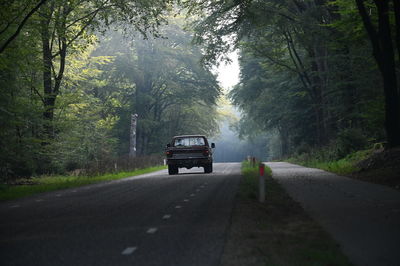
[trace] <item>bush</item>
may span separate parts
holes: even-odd
[[[92,176],[115,172],[126,171],[124,172],[133,171],[139,169],[161,165],[163,164],[163,156],[159,154],[155,154],[153,155],[148,155],[131,158],[130,159],[128,155],[122,156],[116,159],[107,159],[103,160],[93,161],[85,165],[83,173],[86,175]]]
[[[361,130],[356,128],[349,128],[342,131],[338,134],[337,143],[337,154],[339,158],[341,158],[355,151],[365,149],[368,144],[368,140],[367,139],[363,134]]]

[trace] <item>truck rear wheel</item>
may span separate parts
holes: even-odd
[[[205,166],[204,167],[204,172],[207,173],[212,173],[213,171],[213,164],[211,163]]]
[[[179,171],[177,166],[169,165],[168,166],[168,171],[169,175],[174,175],[178,174]]]

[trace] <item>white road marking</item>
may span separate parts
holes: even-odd
[[[44,200],[42,199],[38,199],[34,201],[38,202],[42,202]]]
[[[147,231],[148,234],[155,234],[153,233],[157,232],[158,229],[156,228],[149,228]]]
[[[186,202],[189,202],[189,199],[185,199],[182,201]]]
[[[177,209],[179,209],[183,207],[179,205],[178,205],[174,207]]]
[[[171,215],[167,214],[163,216],[162,219],[167,220],[165,219],[170,219],[171,217]]]
[[[21,206],[19,205],[14,205],[10,206],[10,208],[19,208]]]
[[[61,194],[57,194],[54,196],[58,197],[61,197]]]
[[[193,193],[189,196],[194,197],[196,195]]]
[[[78,190],[73,190],[72,193],[76,193],[77,191]]]
[[[124,255],[129,255],[133,253],[135,250],[136,252],[137,247],[128,247],[122,251],[121,254]]]

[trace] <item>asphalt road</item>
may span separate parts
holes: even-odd
[[[214,164],[214,174],[204,174],[202,168],[194,168],[190,170],[182,170],[181,175],[169,176],[166,170],[131,178],[72,189],[42,194],[27,198],[0,204],[0,265],[145,265],[218,265],[223,249],[240,175],[240,163],[235,163]]]
[[[291,197],[300,203],[303,207],[307,211],[333,236],[341,246],[344,252],[354,264],[362,266],[369,265],[400,265],[400,192],[392,188],[356,180],[326,172],[321,170],[303,167],[287,163],[278,162],[267,164],[273,169],[273,176],[284,187]]]

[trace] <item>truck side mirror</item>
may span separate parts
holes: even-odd
[[[215,148],[215,143],[211,143],[211,148]]]
[[[167,144],[166,145],[167,148],[171,147],[171,144],[169,143]]]

